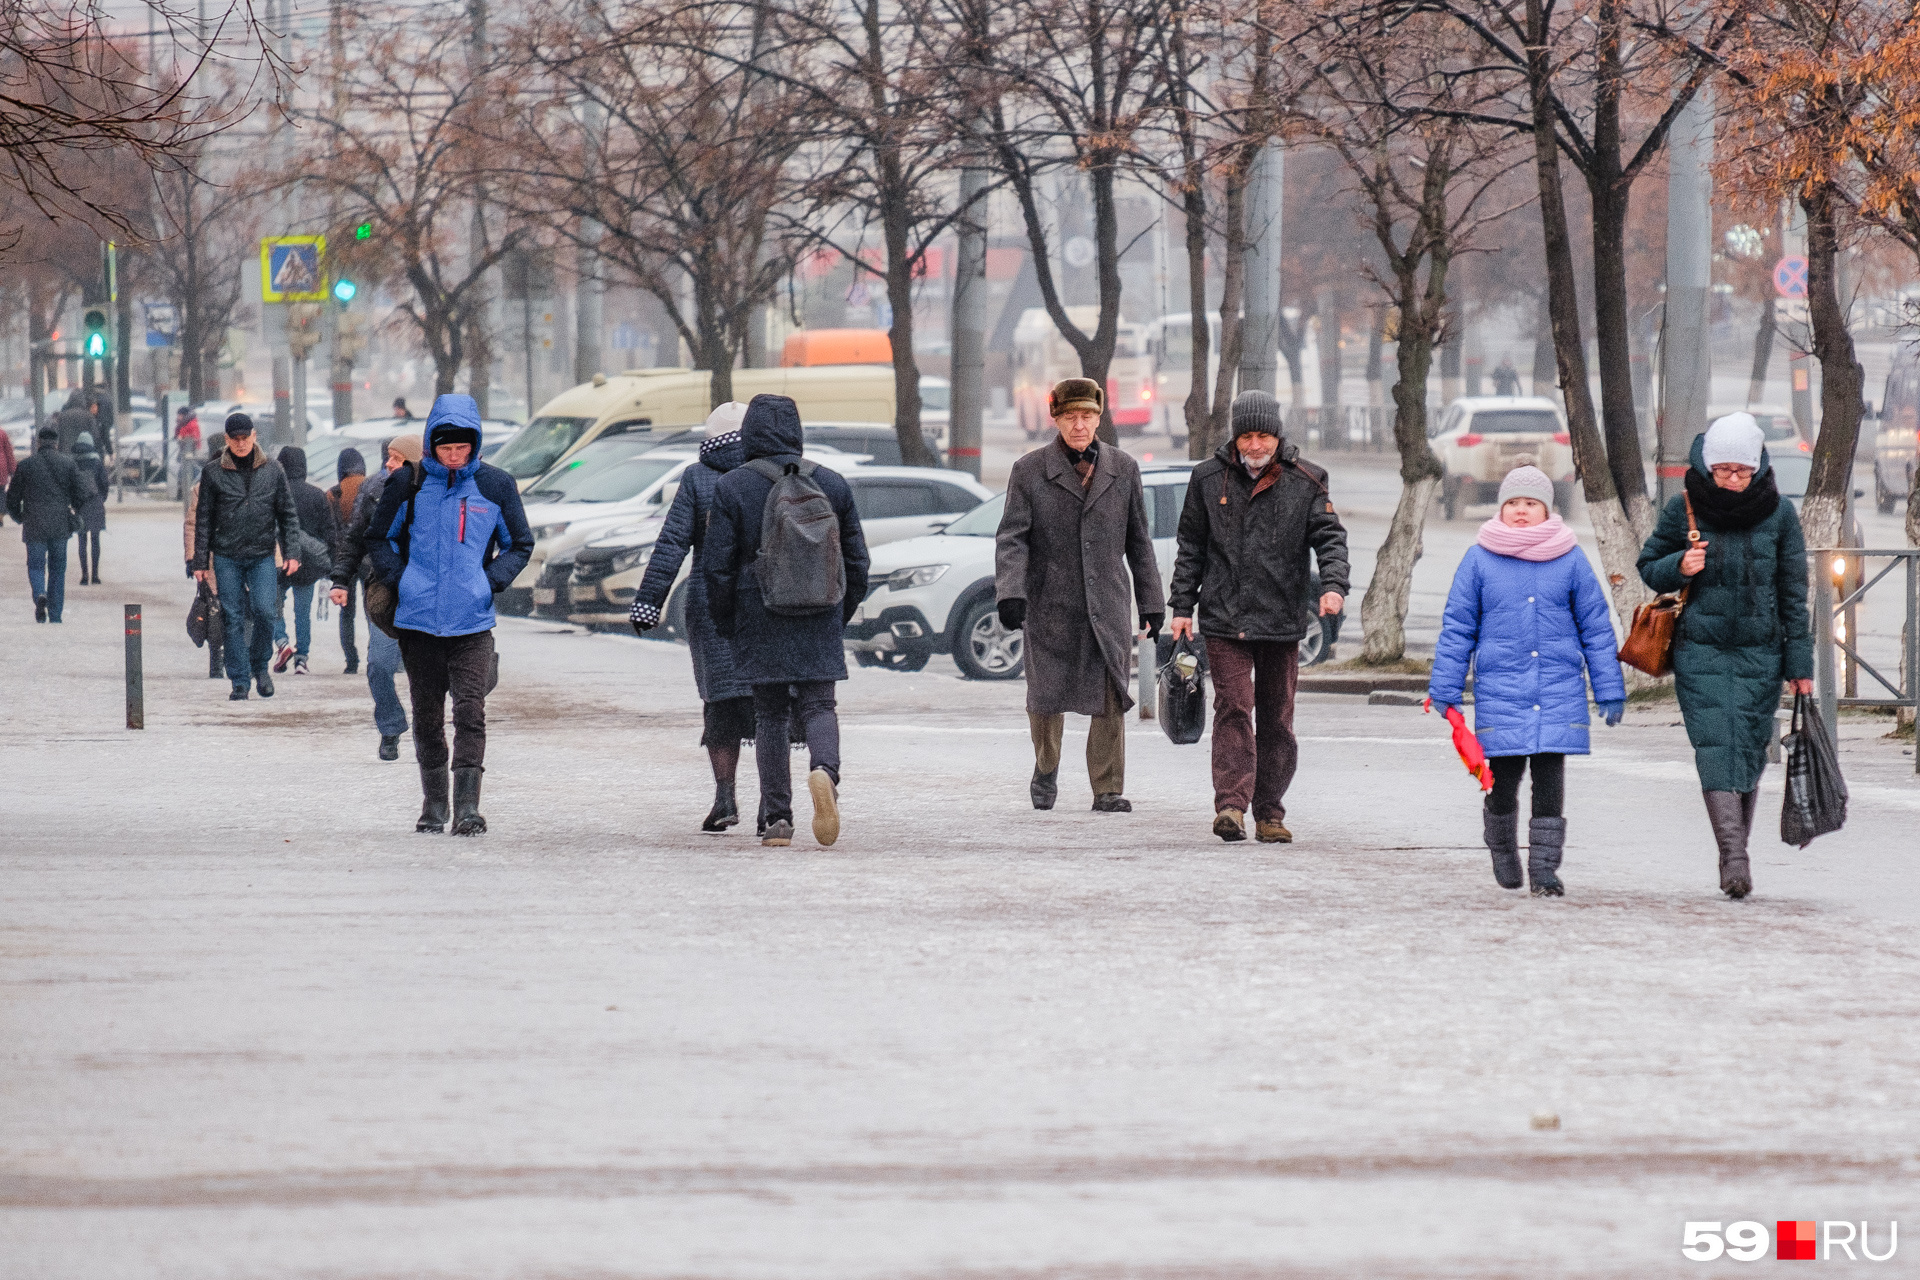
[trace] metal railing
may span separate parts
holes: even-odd
[[[1903,708],[1920,712],[1920,548],[1888,549],[1834,548],[1809,551],[1814,602],[1812,612],[1815,623],[1815,690],[1820,710],[1829,727],[1837,732],[1837,712],[1840,707]],[[1904,622],[1899,645],[1898,669],[1889,677],[1862,656],[1861,606],[1870,591],[1891,578],[1904,587]],[[1887,696],[1860,696],[1860,678],[1863,674]],[[1920,751],[1915,751],[1915,771],[1920,774]],[[1872,572],[1876,562],[1887,562]]]
[[[1285,426],[1289,437],[1314,452],[1393,452],[1396,447],[1393,433],[1394,409],[1390,406],[1335,405],[1331,406],[1289,406],[1285,412]]]

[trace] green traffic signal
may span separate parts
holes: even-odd
[[[333,295],[342,306],[349,305],[357,294],[357,285],[350,279],[343,278],[335,281],[332,290]]]
[[[82,356],[88,359],[105,359],[109,353],[109,342],[107,332],[108,319],[104,311],[94,309],[86,312],[83,318],[84,332],[82,343]]]
[[[357,225],[354,229],[354,240],[359,241],[364,241],[371,238],[373,229],[371,222],[364,222]]]

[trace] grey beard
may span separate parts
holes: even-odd
[[[1264,459],[1257,463],[1242,455],[1242,463],[1251,477],[1257,479],[1273,460],[1273,455],[1269,455]]]

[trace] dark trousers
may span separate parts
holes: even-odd
[[[357,577],[348,581],[345,588],[346,602],[338,607],[340,643],[343,653],[349,661],[357,661],[358,653],[356,638],[356,591],[360,589],[360,582]]]
[[[1215,695],[1212,752],[1215,812],[1230,809],[1252,814],[1255,820],[1284,820],[1284,796],[1297,768],[1298,748],[1292,722],[1298,673],[1297,643],[1238,641],[1208,635],[1206,649]]]
[[[1531,766],[1532,779],[1531,798],[1531,818],[1562,817],[1564,797],[1564,753],[1540,753],[1529,756],[1502,756],[1489,758],[1495,784],[1485,800],[1486,811],[1501,815],[1517,812],[1519,785]]]
[[[839,736],[833,681],[753,685],[755,710],[755,755],[761,790],[761,815],[765,821],[792,820],[791,776],[788,752],[790,718],[798,718],[810,754],[810,769],[825,769],[838,785],[840,769]]]
[[[80,532],[77,539],[82,578],[98,577],[101,545],[101,530]],[[89,558],[89,539],[91,554]]]
[[[450,760],[445,730],[446,700],[451,693],[455,736],[451,762],[454,769],[483,768],[486,741],[485,704],[493,669],[494,642],[491,630],[445,638],[418,631],[398,629],[398,644],[409,682],[413,713],[413,735],[417,762],[424,768],[445,768]]]

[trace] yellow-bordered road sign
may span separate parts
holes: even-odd
[[[324,302],[328,300],[325,257],[326,239],[324,235],[265,237],[261,242],[262,300],[267,303]]]

